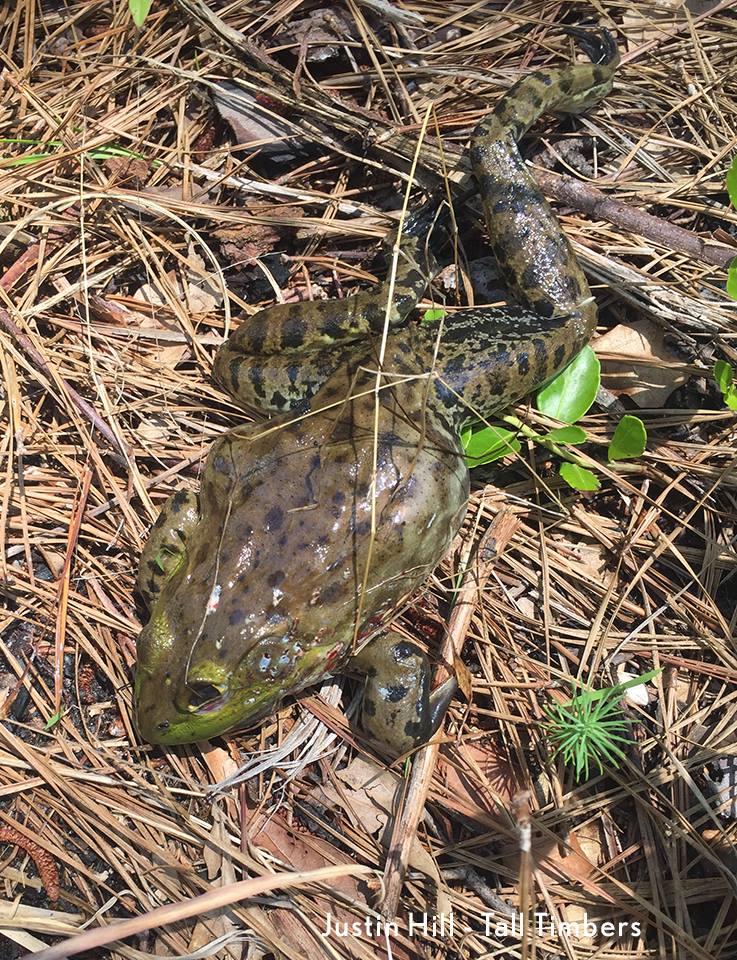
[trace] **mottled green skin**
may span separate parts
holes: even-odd
[[[136,684],[137,724],[149,742],[172,744],[205,739],[272,715],[282,699],[345,667],[358,644],[380,633],[401,601],[423,582],[449,547],[466,511],[469,483],[458,428],[470,412],[491,415],[554,375],[582,348],[595,326],[596,313],[587,283],[556,220],[521,161],[516,142],[545,109],[581,109],[608,91],[618,56],[607,33],[583,36],[582,43],[594,63],[531,74],[513,87],[497,109],[480,123],[472,138],[471,159],[483,202],[491,243],[513,289],[528,306],[502,309],[469,309],[451,316],[442,331],[404,323],[436,266],[426,244],[433,206],[427,205],[411,218],[402,236],[396,281],[346,300],[275,306],[244,322],[218,353],[214,374],[241,403],[281,412],[267,423],[237,427],[215,442],[205,466],[199,495],[175,493],[160,516],[142,556],[138,583],[152,614],[139,639]],[[427,659],[414,647],[394,636],[371,641],[356,660],[368,674],[363,725],[398,753],[424,741],[436,727],[455,684],[429,695]],[[380,392],[374,393],[384,317],[393,329],[385,341]]]

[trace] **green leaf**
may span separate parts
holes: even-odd
[[[503,428],[488,426],[479,428],[469,425],[461,431],[461,439],[466,455],[466,462],[470,468],[488,463],[510,454],[519,452],[521,448],[520,442],[512,431]]]
[[[58,712],[54,713],[49,719],[44,726],[44,730],[48,731],[53,729],[60,721],[64,715],[65,711],[63,709]]]
[[[24,166],[32,164],[49,157],[52,154],[46,153],[39,153],[35,154],[32,154],[16,158],[10,161],[5,165],[9,168],[12,168]]]
[[[726,186],[732,203],[737,209],[737,155],[735,155],[726,177]]]
[[[562,463],[560,467],[560,474],[567,484],[574,489],[584,491],[595,491],[600,489],[600,482],[594,473],[587,469],[571,463]]]
[[[128,0],[129,11],[137,27],[142,27],[152,5],[152,0]]]
[[[737,300],[737,257],[731,261],[728,270],[728,272],[726,288],[727,294],[733,299]]]
[[[624,415],[618,424],[608,448],[608,458],[613,461],[638,457],[645,451],[647,436],[645,427],[640,418],[630,415]]]
[[[732,384],[733,376],[733,368],[729,362],[722,360],[718,360],[714,363],[713,370],[714,378],[722,394],[725,395],[727,391]]]
[[[444,318],[447,312],[442,308],[437,307],[428,309],[424,314],[421,322],[424,324],[429,324],[438,322]]]
[[[731,384],[723,395],[725,403],[731,410],[737,410],[737,386]]]
[[[638,676],[633,677],[626,681],[617,684],[613,689],[619,691],[625,691],[633,687],[646,683],[650,681],[662,673],[663,668],[656,668]],[[597,691],[597,693],[601,693],[601,691]]]
[[[584,415],[593,403],[600,384],[600,364],[591,346],[586,346],[573,360],[569,365],[537,393],[537,407],[542,413],[566,423],[573,423]]]
[[[555,442],[575,445],[580,444],[586,441],[587,437],[586,431],[582,428],[577,426],[572,425],[570,426],[562,427],[551,430],[543,439],[547,439]]]

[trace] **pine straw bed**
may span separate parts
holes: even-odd
[[[707,774],[716,760],[735,782],[735,422],[709,375],[715,358],[734,359],[735,307],[722,292],[735,222],[723,180],[735,142],[737,3],[377,2],[345,0],[318,17],[311,2],[157,3],[139,32],[121,0],[19,0],[0,9],[0,191],[2,412],[2,664],[0,957],[24,956],[77,931],[127,919],[128,925],[86,943],[87,957],[196,956],[386,956],[376,908],[399,900],[391,956],[722,957],[737,953],[734,786],[710,797]],[[571,57],[562,25],[593,16],[616,29],[623,60],[613,94],[594,112],[575,122],[546,118],[536,129],[536,169],[554,198],[576,181],[595,181],[608,207],[585,192],[557,205],[598,295],[601,332],[636,322],[666,335],[635,378],[666,383],[641,415],[650,439],[639,459],[606,467],[606,443],[624,407],[596,405],[583,422],[591,441],[582,454],[599,463],[600,492],[582,495],[561,484],[553,458],[537,445],[476,474],[470,510],[456,549],[396,623],[436,653],[444,635],[449,595],[471,545],[487,537],[479,578],[465,581],[465,619],[456,617],[474,697],[453,702],[439,756],[429,753],[392,839],[386,815],[404,768],[385,771],[345,718],[354,687],[329,685],[282,709],[262,727],[216,743],[162,751],[140,743],[131,720],[131,680],[142,613],[133,592],[134,572],[147,529],[170,491],[195,484],[210,442],[242,417],[209,378],[212,355],[234,317],[281,297],[337,296],[375,279],[373,253],[397,212],[426,107],[435,109],[416,172],[417,194],[441,180],[444,158],[451,169],[473,123],[521,72]],[[550,754],[540,728],[543,705],[567,690],[566,676],[610,685],[622,663],[631,674],[662,667],[646,707],[629,706],[634,736],[626,764],[580,784]],[[260,144],[243,145],[217,114],[210,97],[233,81],[292,126],[286,159],[265,160]],[[543,911],[549,920],[625,924],[612,936],[541,932],[523,939],[496,926],[520,908]],[[355,936],[322,936],[328,917],[363,925]],[[468,262],[484,255],[483,238],[471,232],[463,253]],[[212,788],[245,764],[250,776],[226,788]],[[432,915],[450,910],[456,927],[432,929]],[[518,413],[534,426],[540,418],[524,404]],[[518,855],[528,828],[533,851]],[[622,356],[604,341],[602,359]]]

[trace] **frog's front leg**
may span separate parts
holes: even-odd
[[[179,490],[169,497],[150,532],[149,537],[142,552],[137,581],[137,586],[147,605],[151,609],[159,595],[164,584],[184,559],[188,536],[200,519],[198,496],[191,491]]]
[[[431,670],[427,655],[416,645],[393,631],[378,636],[350,661],[350,666],[367,673],[361,716],[361,725],[369,736],[387,745],[394,754],[400,755],[428,741],[437,730],[457,689],[456,677],[451,677],[430,693]]]

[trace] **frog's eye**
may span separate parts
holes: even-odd
[[[168,547],[162,546],[153,558],[153,563],[157,570],[167,578],[171,576],[177,571],[184,561],[184,553],[181,551],[175,551]]]

